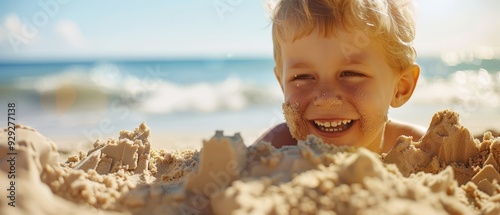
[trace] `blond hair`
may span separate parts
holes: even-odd
[[[415,28],[413,10],[413,4],[407,0],[279,0],[276,4],[270,7],[272,11],[271,16],[273,23],[272,27],[274,50],[274,56],[277,70],[282,72],[281,44],[285,42],[292,42],[304,36],[311,34],[315,29],[319,29],[319,34],[328,37],[336,34],[333,28],[339,28],[348,32],[360,31],[377,41],[382,45],[388,64],[397,70],[403,70],[407,68],[415,62],[416,53],[412,43],[415,36]]]

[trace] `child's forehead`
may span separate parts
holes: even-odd
[[[368,58],[369,60],[370,55],[368,52],[360,51],[362,52],[354,53],[349,56],[344,56],[341,63],[346,65],[349,64],[361,64],[367,60]],[[287,57],[286,59],[285,57],[283,64],[284,68],[290,69],[294,69],[311,67],[308,62],[303,59],[304,58],[296,57]]]
[[[281,38],[282,42],[287,43],[292,43],[304,37],[308,36],[312,36],[322,38],[335,38],[344,42],[351,43],[355,42],[358,43],[366,43],[365,39],[373,43],[373,37],[366,32],[356,28],[346,28],[336,25],[327,28],[325,27],[315,27],[307,28],[294,25],[291,25],[282,31]]]
[[[321,44],[318,48],[323,49],[327,47],[332,47],[331,44],[334,44],[333,48],[339,46],[346,57],[353,61],[363,61],[367,55],[364,51],[367,47],[373,47],[369,49],[385,50],[383,46],[377,38],[370,37],[362,31],[358,30],[352,30],[348,31],[338,28],[328,34],[322,32],[316,28],[312,32],[303,35],[299,34],[292,35],[288,35],[286,40],[282,44],[282,50],[294,47],[292,49],[313,47],[311,44]]]
[[[386,52],[383,45],[378,41],[372,40],[364,34],[360,32],[344,32],[326,37],[315,32],[302,37],[293,42],[289,42],[282,45],[280,52],[281,56],[281,63],[284,69],[288,69],[298,67],[303,67],[306,65],[305,67],[312,67],[312,62],[315,62],[319,64],[327,59],[335,59],[336,64],[341,65],[363,65],[374,64],[375,61],[381,63],[389,63]]]

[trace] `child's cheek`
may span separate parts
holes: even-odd
[[[356,105],[360,111],[366,112],[370,112],[372,114],[379,114],[386,115],[388,110],[390,100],[388,102],[385,96],[384,98],[384,93],[376,88],[377,87],[358,85],[360,86],[353,87],[351,96],[354,98],[353,101]]]
[[[282,106],[285,118],[291,134],[295,139],[300,140],[305,140],[307,136],[307,122],[303,117],[304,109],[304,105],[297,101],[293,101],[293,99],[284,102]]]
[[[285,87],[285,100],[291,100],[289,101],[295,100],[299,101],[304,100],[310,96],[313,92],[315,88],[309,84],[299,83],[295,83],[297,84],[290,84]]]
[[[349,92],[349,97],[352,98],[351,100],[353,104],[357,107],[358,111],[363,112],[371,112],[375,111],[380,110],[381,106],[383,106],[382,103],[381,98],[378,97],[377,94],[376,90],[366,85],[358,84],[360,85],[351,86],[347,92]]]
[[[358,85],[349,86],[347,90],[347,93],[348,91],[350,95],[349,96],[353,98],[357,103],[365,103],[368,99],[370,97],[369,92],[363,84],[356,84]]]
[[[360,86],[352,87],[352,93],[351,95],[354,99],[355,105],[361,116],[361,131],[367,135],[377,133],[381,131],[384,125],[387,120],[387,108],[384,109],[384,105],[382,103],[381,98],[377,97],[375,91],[371,90],[367,87]]]

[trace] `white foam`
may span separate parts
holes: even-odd
[[[279,87],[266,86],[264,87],[253,86],[249,84],[244,84],[242,80],[237,78],[229,78],[219,83],[198,83],[190,85],[183,85],[168,83],[163,83],[141,104],[141,109],[147,112],[160,113],[166,113],[180,111],[212,112],[220,110],[240,110],[250,105],[272,103],[277,103],[281,98]]]
[[[238,77],[228,77],[224,80],[217,82],[199,82],[184,84],[170,81],[164,78],[151,76],[146,73],[137,75],[133,75],[122,72],[115,64],[100,64],[88,71],[82,68],[75,67],[58,73],[49,74],[38,78],[24,78],[19,80],[17,85],[21,89],[46,94],[54,93],[64,87],[69,85],[79,94],[94,94],[99,91],[107,96],[109,102],[116,99],[139,108],[145,113],[167,113],[183,111],[206,112],[213,112],[221,110],[241,110],[252,105],[280,104],[282,98],[281,91],[278,84],[268,85],[247,82]]]
[[[469,105],[491,107],[496,107],[500,105],[500,72],[494,73],[489,73],[483,69],[475,71],[471,70],[461,71],[457,71],[453,73],[447,78],[440,78],[428,79],[421,77],[418,85],[410,101],[415,104],[434,105]]]

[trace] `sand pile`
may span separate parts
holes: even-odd
[[[92,150],[71,156],[64,163],[59,163],[57,150],[52,142],[28,127],[18,127],[16,183],[16,208],[7,205],[10,200],[4,197],[0,199],[0,214],[113,214],[318,214],[500,214],[499,164],[500,160],[500,139],[486,133],[482,142],[474,139],[468,130],[459,124],[457,114],[451,111],[441,111],[434,116],[427,134],[417,142],[407,137],[399,137],[397,146],[388,154],[378,155],[367,150],[326,145],[313,136],[295,146],[289,146],[277,149],[264,142],[246,148],[239,134],[226,137],[220,130],[209,140],[203,142],[203,147],[199,152],[194,150],[170,151],[152,149],[149,140],[150,130],[144,123],[133,131],[121,131],[118,140],[97,141]],[[7,139],[5,130],[0,136],[0,177],[7,178],[9,167],[6,144]],[[2,183],[0,188],[5,191],[9,188],[7,183]]]

